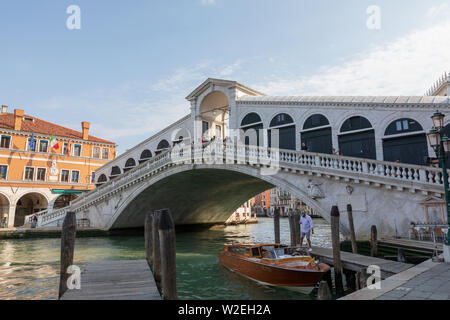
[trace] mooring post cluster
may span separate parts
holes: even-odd
[[[67,212],[62,226],[61,235],[61,245],[60,268],[60,274],[59,293],[58,298],[60,299],[63,295],[68,289],[67,282],[69,278],[68,268],[73,265],[74,254],[77,224],[76,219],[76,212]]]
[[[174,300],[178,299],[177,288],[176,265],[176,255],[175,232],[174,222],[169,209],[164,209],[148,213],[145,220],[145,245],[146,259],[153,273],[158,290],[165,300]]]

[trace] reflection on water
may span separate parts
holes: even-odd
[[[269,218],[259,218],[259,224],[234,226],[219,229],[177,233],[177,267],[179,295],[182,299],[310,299],[310,296],[286,290],[261,285],[238,275],[219,265],[217,254],[223,247],[223,243],[273,242],[273,221]],[[26,239],[22,240],[0,240],[0,299],[56,299],[59,277],[60,239]],[[125,236],[123,237],[86,238],[77,239],[74,263],[82,268],[89,262],[109,260],[122,260],[145,259],[143,236]],[[315,233],[312,237],[313,245],[327,247],[331,246],[329,225],[323,220],[315,219]],[[288,219],[280,219],[281,241],[286,244],[290,242]]]

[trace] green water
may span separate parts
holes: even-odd
[[[268,218],[260,218],[258,224],[234,226],[219,229],[177,233],[176,237],[177,253],[177,270],[179,295],[180,299],[207,299],[222,300],[237,299],[241,300],[250,299],[313,299],[313,295],[305,295],[291,291],[261,285],[240,276],[219,265],[217,254],[223,247],[223,243],[273,242],[273,220]],[[56,299],[59,280],[60,239],[28,239],[24,240],[0,240],[0,299]],[[109,260],[136,259],[144,259],[144,241],[143,236],[117,236],[98,238],[79,238],[76,242],[74,263],[82,268],[90,262]],[[323,219],[315,219],[315,233],[312,237],[312,243],[316,246],[331,247],[330,232],[329,226]],[[280,223],[282,243],[289,243],[289,228],[287,219],[281,219]]]

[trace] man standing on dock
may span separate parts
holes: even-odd
[[[303,210],[301,213],[300,222],[301,226],[301,230],[300,247],[302,247],[304,238],[306,235],[307,242],[309,247],[308,251],[312,251],[312,248],[310,239],[311,233],[314,234],[314,227],[312,219],[309,215],[306,214],[306,211]]]

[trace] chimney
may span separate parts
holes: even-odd
[[[82,139],[84,140],[88,140],[89,136],[89,132],[90,124],[89,122],[82,122]]]
[[[14,130],[19,131],[21,130],[22,123],[22,119],[24,115],[24,110],[19,109],[15,109],[14,112]]]
[[[8,112],[7,111],[8,106],[4,105],[2,105],[1,109],[1,113],[3,114]]]

